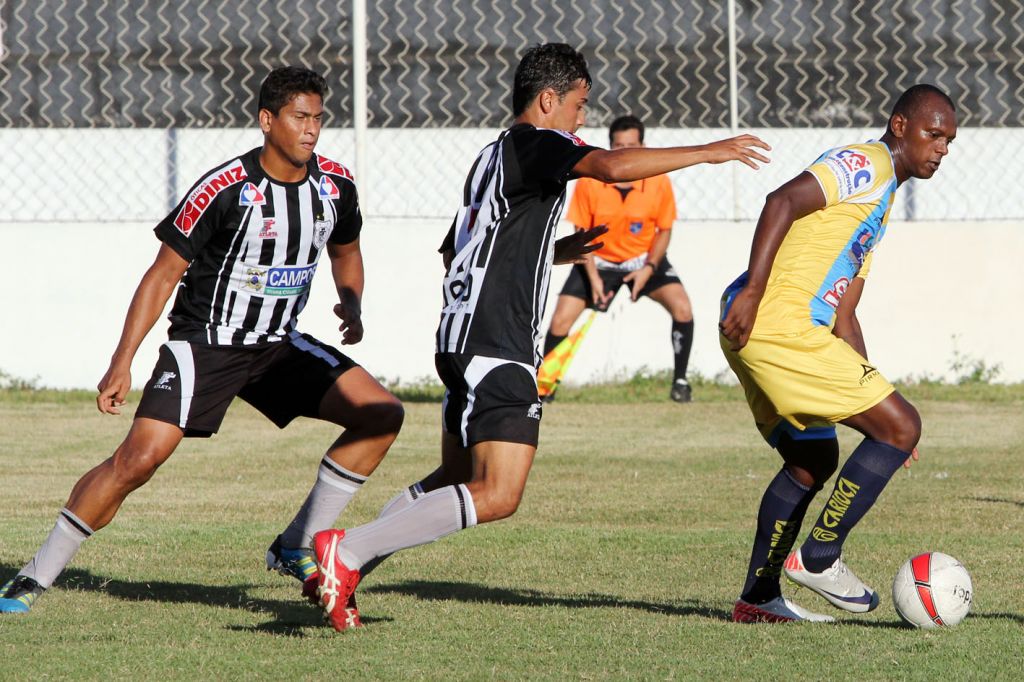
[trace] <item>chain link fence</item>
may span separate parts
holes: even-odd
[[[457,202],[467,165],[479,148],[510,122],[510,87],[515,66],[526,46],[555,39],[575,45],[588,57],[594,82],[584,139],[604,145],[604,126],[623,112],[645,119],[649,145],[692,144],[728,135],[732,131],[730,35],[735,35],[735,128],[758,133],[774,145],[773,164],[756,175],[727,167],[692,169],[673,175],[682,220],[753,220],[766,192],[795,174],[827,147],[879,136],[895,95],[915,82],[933,82],[948,91],[959,106],[961,133],[941,174],[927,183],[907,183],[895,219],[1024,219],[1024,202],[1016,186],[1024,161],[1024,0],[966,1],[897,0],[893,2],[735,1],[686,0],[597,2],[565,8],[527,2],[393,0],[370,3],[367,13],[367,165],[358,170],[365,214],[375,217],[448,217]],[[320,152],[349,164],[354,151],[352,72],[352,5],[324,0],[227,4],[208,0],[84,0],[6,0],[0,8],[0,221],[156,221],[199,174],[223,160],[261,143],[254,121],[258,86],[271,67],[300,63],[323,72],[331,88]]]

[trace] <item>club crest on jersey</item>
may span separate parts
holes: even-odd
[[[341,196],[338,187],[330,177],[326,175],[323,175],[320,180],[318,190],[318,195],[321,200],[330,200],[337,199]]]
[[[241,189],[239,197],[239,206],[248,207],[265,205],[266,201],[264,194],[251,182],[246,182]]]
[[[274,228],[276,224],[275,218],[262,218],[262,225],[261,229],[257,235],[258,239],[271,239],[275,238],[279,235]]]
[[[314,222],[313,243],[317,249],[321,249],[326,244],[327,240],[331,233],[334,225],[333,220],[325,219],[318,215],[318,219]]]

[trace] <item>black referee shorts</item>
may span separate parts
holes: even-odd
[[[144,391],[135,416],[150,418],[180,426],[186,437],[207,437],[217,432],[230,403],[237,396],[249,403],[282,429],[297,416],[317,417],[322,397],[339,376],[358,364],[338,350],[308,335],[292,332],[284,341],[257,347],[212,346],[181,341],[169,341],[161,346],[157,363]]]
[[[602,269],[598,269],[598,273],[604,284],[604,290],[612,294],[607,303],[600,306],[593,303],[591,286],[584,265],[574,265],[559,295],[566,295],[586,300],[588,309],[603,311],[607,310],[618,291],[623,286],[625,277],[630,272]],[[648,296],[654,291],[668,284],[677,283],[682,283],[667,258],[663,258],[656,270],[640,292],[639,296]]]
[[[493,441],[521,443],[537,447],[542,408],[538,395],[535,369],[525,364],[497,358],[449,353],[436,353],[435,363],[439,377],[447,388],[442,407],[442,421],[445,432],[458,436],[463,446],[469,447],[478,442]]]

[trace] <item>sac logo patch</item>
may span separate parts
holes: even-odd
[[[239,197],[239,206],[246,207],[261,206],[266,204],[266,199],[263,193],[251,182],[246,182],[241,189]]]
[[[865,154],[854,149],[847,148],[839,150],[824,160],[834,172],[838,182],[839,198],[844,199],[868,188],[874,180],[875,170],[870,158]]]
[[[321,177],[318,188],[318,195],[321,200],[331,200],[338,199],[340,196],[339,188],[329,176],[325,175]]]

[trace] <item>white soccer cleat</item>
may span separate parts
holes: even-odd
[[[740,599],[736,602],[732,616],[732,621],[740,623],[776,623],[805,621],[810,622],[834,622],[834,617],[811,612],[780,596],[768,602],[761,604],[752,604]]]
[[[875,609],[879,603],[879,597],[877,593],[861,581],[846,565],[840,557],[828,568],[818,574],[804,568],[800,548],[789,555],[784,564],[784,570],[788,578],[794,583],[806,587],[820,595],[838,608],[855,613],[864,613]]]

